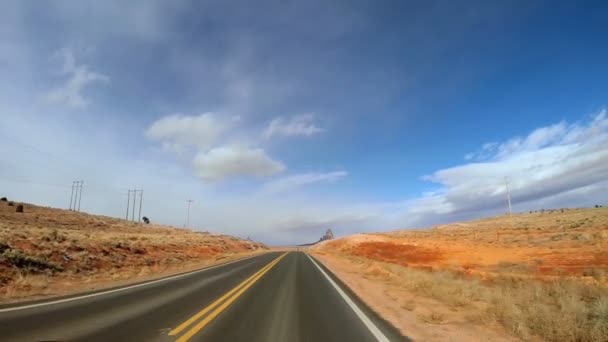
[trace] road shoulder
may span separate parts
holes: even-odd
[[[379,329],[383,338],[386,338],[391,341],[411,341],[411,339],[402,331],[396,328],[393,324],[382,317],[375,311],[364,301],[346,284],[337,276],[322,262],[315,256],[307,255],[314,261],[315,265],[321,268],[344,293],[362,313],[367,321],[368,319],[375,329]]]
[[[249,253],[239,253],[223,257],[219,259],[209,259],[194,263],[190,263],[177,267],[166,269],[158,273],[142,275],[120,280],[110,280],[106,279],[92,282],[82,283],[76,286],[72,284],[59,284],[55,292],[45,293],[44,295],[30,296],[18,298],[6,298],[0,299],[0,309],[19,306],[30,305],[45,302],[65,299],[109,291],[148,283],[199,271],[247,259],[272,252],[268,250]]]
[[[439,302],[431,299],[416,297],[400,288],[382,279],[383,275],[363,264],[357,264],[345,258],[328,253],[311,251],[310,254],[332,272],[344,284],[376,313],[399,330],[402,335],[408,336],[414,340],[431,341],[513,341],[514,339],[499,331],[488,327],[472,325],[464,320],[458,318],[460,314],[447,308]]]

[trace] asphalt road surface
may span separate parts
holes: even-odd
[[[264,341],[407,341],[391,326],[376,315],[317,261],[302,252],[279,253],[274,252],[181,275],[125,287],[78,296],[0,308],[0,341],[245,341],[249,342]]]

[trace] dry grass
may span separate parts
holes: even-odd
[[[347,257],[351,262],[359,264],[368,276],[408,290],[415,295],[435,299],[450,308],[466,312],[469,322],[475,324],[483,324],[489,321],[499,322],[512,334],[524,340],[533,340],[538,337],[546,341],[605,341],[608,337],[608,288],[587,285],[568,280],[558,280],[549,282],[525,280],[506,276],[488,283],[472,278],[467,278],[449,271],[438,271],[432,272],[354,257]],[[440,324],[449,319],[445,313],[434,311],[417,314],[418,319],[425,323]],[[418,306],[410,301],[401,306],[404,310],[411,311]],[[379,273],[378,268],[384,270]]]
[[[590,208],[586,209],[567,209],[503,216],[434,227],[426,230],[402,230],[372,235],[360,235],[323,243],[313,248],[318,252],[330,254],[358,265],[361,270],[361,277],[374,280],[387,288],[402,289],[418,297],[430,298],[463,315],[470,324],[484,325],[498,322],[511,334],[523,340],[570,341],[608,341],[608,208]],[[450,319],[450,313],[430,311],[414,301],[399,305],[406,312],[414,311],[421,322],[439,324]]]
[[[421,230],[402,230],[379,234],[364,234],[324,243],[314,248],[321,250],[341,251],[347,254],[414,267],[438,270],[453,270],[477,275],[485,279],[505,274],[526,276],[538,279],[552,279],[556,277],[569,277],[606,285],[608,269],[608,207],[583,209],[563,209],[541,213],[505,215],[481,220],[437,226],[431,229]]]
[[[416,307],[416,303],[413,301],[407,301],[401,305],[402,308],[408,311],[413,311]]]
[[[428,314],[420,314],[416,317],[420,320],[426,323],[435,324],[439,324],[444,323],[446,319],[446,315],[442,313],[433,311],[434,312],[432,312]]]
[[[181,270],[236,255],[266,249],[264,245],[231,237],[156,225],[141,225],[114,218],[41,207],[24,203],[24,213],[17,213],[5,201],[0,201],[0,294],[3,300],[34,295],[60,293],[68,286],[87,284],[95,284],[106,281],[123,280]]]
[[[399,230],[385,233],[382,235],[399,238],[412,238],[442,240],[453,239],[457,240],[470,241],[498,246],[535,246],[569,244],[573,239],[582,244],[592,244],[598,241],[605,241],[608,237],[608,206],[600,208],[589,208],[546,210],[542,212],[524,213],[518,213],[511,215],[504,215],[465,222],[448,224],[435,226],[430,229],[408,230]]]

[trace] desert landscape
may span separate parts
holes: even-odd
[[[263,244],[228,236],[152,224],[140,224],[116,218],[38,206],[25,203],[14,203],[3,197],[0,201],[0,301],[6,302],[93,290],[183,272],[264,252],[268,248]],[[18,207],[24,211],[18,213]]]
[[[608,208],[598,206],[594,208],[545,210],[436,226],[429,229],[403,230],[372,234],[360,234],[339,239],[322,242],[311,248],[312,253],[322,261],[356,293],[386,319],[416,340],[435,341],[527,340],[532,341],[605,341],[608,331]]]
[[[508,341],[515,340],[538,341],[604,341],[608,333],[608,207],[544,210],[436,226],[428,229],[398,230],[383,233],[359,234],[337,239],[327,239],[309,248],[310,253],[322,262],[375,311],[409,337],[422,341]],[[0,298],[5,303],[100,289],[170,275],[266,252],[269,248],[260,243],[228,236],[152,224],[139,224],[116,218],[0,200]]]

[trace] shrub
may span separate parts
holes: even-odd
[[[16,210],[16,212],[21,213],[23,213],[24,209],[23,205],[22,204],[18,204],[20,205],[17,205]]]
[[[14,202],[10,201],[8,203],[9,206],[14,206]]]
[[[381,266],[398,279],[401,286],[419,295],[436,299],[452,307],[472,306],[474,302],[485,303],[484,316],[497,321],[515,336],[525,340],[534,340],[534,336],[548,342],[555,341],[604,342],[608,333],[608,289],[601,286],[589,285],[569,280],[556,280],[549,283],[511,276],[506,274],[498,277],[495,281],[485,284],[476,279],[464,278],[452,272],[423,271],[384,262]],[[428,315],[419,315],[417,318],[428,323],[441,324],[445,318],[441,313],[432,312]],[[587,273],[599,278],[605,276],[601,271],[590,269]]]
[[[2,197],[1,199],[0,197],[0,201],[7,202],[8,201],[7,197]]]
[[[63,271],[63,268],[47,261],[45,257],[36,255],[30,255],[20,250],[16,249],[10,248],[4,250],[0,256],[0,261],[13,267],[28,273],[39,273],[45,271]]]
[[[148,219],[145,215],[142,219],[145,224],[149,224],[150,222],[149,217]]]
[[[434,311],[426,315],[420,314],[416,317],[420,320],[427,323],[434,324],[439,324],[443,323],[446,319],[446,315],[442,313]]]

